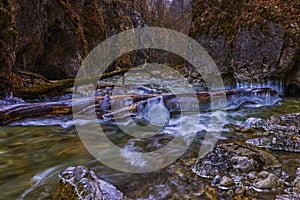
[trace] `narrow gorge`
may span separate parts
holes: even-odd
[[[15,199],[22,200],[45,199],[96,200],[104,199],[111,200],[126,199],[141,200],[180,199],[277,199],[296,200],[300,197],[300,2],[295,0],[209,0],[119,0],[0,0],[0,200]],[[163,48],[145,48],[155,43],[166,44]],[[123,37],[127,34],[144,33],[136,37]],[[140,32],[140,30],[160,30],[157,32]],[[177,49],[183,50],[182,55],[176,54]],[[194,42],[181,43],[187,38]]]

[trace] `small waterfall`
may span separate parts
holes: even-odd
[[[168,122],[170,119],[170,113],[167,108],[166,108],[162,97],[160,95],[159,97],[151,98],[147,100],[147,103],[145,107],[143,108],[139,107],[138,109],[138,113],[140,114],[150,122],[151,124],[159,126],[163,126],[168,123]]]
[[[231,95],[227,95],[227,109],[235,109],[241,106],[242,105],[246,107],[257,107],[274,105],[276,103],[282,99],[278,96],[277,92],[269,88],[258,88],[256,89],[244,89]]]
[[[48,116],[44,118],[30,118],[14,122],[13,122],[8,125],[13,126],[59,126],[65,129],[68,129],[74,126],[75,122],[69,117],[61,116]]]
[[[26,102],[22,99],[17,97],[14,97],[12,93],[10,93],[6,95],[5,98],[0,100],[0,106],[11,105],[24,103]]]
[[[281,80],[275,80],[265,79],[258,82],[252,83],[254,82],[238,82],[236,83],[236,87],[237,89],[246,88],[270,88],[276,91],[279,95],[283,95],[284,94],[284,90],[283,81]]]
[[[139,155],[138,153],[142,152],[143,149],[142,148],[135,145],[135,142],[139,139],[132,139],[128,141],[128,142],[124,147],[124,148],[120,150],[122,157],[126,159],[126,162],[132,166],[137,167],[146,167],[147,163],[147,162],[140,153]]]

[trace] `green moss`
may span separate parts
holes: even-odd
[[[82,43],[84,49],[85,57],[89,53],[88,44],[85,37],[81,23],[80,17],[75,11],[69,1],[70,0],[59,0],[59,2],[63,7],[65,11],[66,15],[66,22],[71,26],[73,33],[79,36],[80,40]]]
[[[37,85],[29,86],[30,87],[16,86],[15,88],[14,95],[21,98],[26,99],[36,99],[41,98],[47,96],[54,96],[60,93],[66,89],[74,86],[75,79],[74,78],[70,78],[70,79],[61,80],[57,82],[53,83],[49,83]],[[102,74],[101,77],[97,76],[88,77],[79,79],[76,80],[76,84],[79,85],[83,85],[92,83],[96,83],[98,80],[103,79],[109,78],[115,76],[124,74],[130,70],[134,70],[135,69],[124,68],[123,69],[117,70],[111,72],[105,73]]]
[[[0,0],[0,9],[4,12],[11,16],[12,13],[11,12],[12,9],[11,8],[10,2],[6,0],[2,0],[1,2]]]
[[[15,96],[20,97],[24,99],[35,99],[40,98],[44,96],[49,96],[56,95],[65,89],[69,87],[72,87],[74,83],[74,79],[65,79],[67,80],[63,80],[55,84],[48,84],[50,83],[40,85],[36,85],[28,87],[16,87],[14,93]]]
[[[265,0],[224,0],[220,1],[214,0],[208,1],[204,0],[200,0],[195,3],[193,10],[193,16],[194,26],[189,34],[194,37],[202,33],[207,33],[212,30],[212,37],[216,38],[217,36],[222,35],[227,38],[231,38],[235,36],[240,28],[248,28],[256,24],[260,25],[262,27],[269,23],[269,22],[282,24],[289,34],[299,34],[300,14],[299,10],[300,6],[300,1],[293,1],[293,2],[282,0],[267,1]],[[291,26],[298,26],[296,28]]]

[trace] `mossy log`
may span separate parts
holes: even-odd
[[[71,78],[48,83],[50,82],[43,84],[35,85],[27,87],[16,87],[14,92],[14,96],[21,98],[25,100],[30,99],[39,99],[48,96],[56,96],[60,94],[66,89],[74,86],[75,78]],[[129,71],[131,69],[125,68],[124,69],[116,70],[111,72],[105,73],[100,76],[95,76],[84,78],[78,79],[77,82],[80,86],[81,85],[92,83],[96,83],[99,80],[109,78],[114,76],[121,75]]]
[[[29,77],[40,79],[47,83],[53,83],[47,79],[42,75],[32,72],[24,70],[20,70],[20,69],[18,70],[14,70],[12,71],[13,73],[22,75],[31,76]]]

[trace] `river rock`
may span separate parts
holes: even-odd
[[[296,177],[294,181],[291,183],[291,187],[285,189],[285,193],[276,196],[276,200],[296,200],[300,199],[300,168],[298,168],[296,173]]]
[[[281,169],[281,164],[275,157],[270,154],[255,147],[250,147],[232,143],[222,144],[215,147],[212,152],[208,154],[203,158],[199,158],[195,165],[192,168],[193,172],[202,177],[211,179],[213,180],[212,184],[222,189],[227,189],[231,186],[238,188],[244,188],[242,187],[252,188],[253,185],[260,188],[271,189],[282,187],[282,182],[286,177],[286,173]],[[263,180],[258,176],[265,172],[267,174]],[[276,179],[275,183],[272,182]]]
[[[55,191],[54,195],[54,199],[60,200],[64,199],[77,200],[119,200],[124,199],[123,193],[119,191],[116,187],[109,183],[100,179],[96,176],[95,172],[91,170],[84,166],[79,166],[75,167],[71,166],[63,170],[59,175],[59,183]]]
[[[235,185],[234,181],[232,181],[234,180],[226,176],[223,176],[221,180],[219,185],[222,187],[231,187]]]
[[[245,123],[250,131],[248,132],[256,132],[256,130],[264,130],[260,135],[260,137],[247,140],[246,142],[252,145],[256,146],[263,147],[275,150],[282,150],[296,152],[300,152],[300,113],[295,113],[289,114],[279,116],[277,115],[272,116],[269,120],[256,119],[256,120],[252,118],[248,119]]]
[[[266,178],[255,183],[254,182],[254,186],[255,188],[264,189],[270,189],[274,188],[281,187],[284,185],[284,181],[280,179],[276,176],[273,174],[269,174]]]

